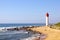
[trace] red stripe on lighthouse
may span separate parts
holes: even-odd
[[[49,17],[49,15],[50,14],[46,13],[46,17]]]

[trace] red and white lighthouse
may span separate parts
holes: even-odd
[[[49,15],[50,14],[46,13],[46,26],[50,25],[49,24]]]

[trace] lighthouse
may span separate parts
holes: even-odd
[[[50,14],[46,13],[46,26],[50,25],[49,24],[49,15]]]

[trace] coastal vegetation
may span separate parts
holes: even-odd
[[[50,27],[51,28],[55,29],[59,29],[60,31],[60,22],[59,22],[55,24]]]
[[[60,22],[59,22],[54,25],[56,26],[60,26]]]

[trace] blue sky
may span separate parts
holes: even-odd
[[[45,23],[45,14],[48,12],[50,15],[49,19],[51,20],[49,20],[51,24],[52,23],[60,22],[60,0],[44,0],[46,1],[42,0],[0,0],[0,23]]]

